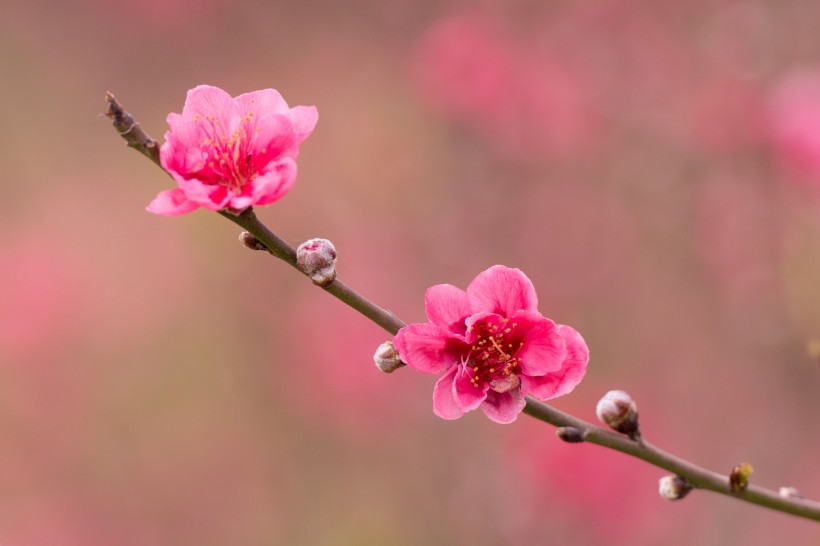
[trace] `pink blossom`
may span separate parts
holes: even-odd
[[[180,215],[197,209],[241,211],[251,206],[269,204],[283,197],[291,189],[296,177],[296,159],[299,144],[310,135],[318,119],[315,107],[296,106],[291,109],[275,89],[267,89],[232,97],[217,87],[201,85],[188,91],[182,114],[170,113],[167,119],[170,128],[160,152],[162,166],[170,173],[180,187],[160,192],[146,210],[165,215]]]
[[[770,113],[772,137],[776,150],[787,165],[810,177],[820,176],[820,71],[801,70],[788,74],[775,89],[771,100]]]
[[[537,297],[531,281],[519,270],[496,265],[481,273],[473,280],[465,292],[455,286],[444,284],[431,287],[425,295],[425,306],[429,323],[412,324],[400,330],[393,341],[403,361],[417,370],[428,373],[444,372],[437,382],[433,394],[434,413],[444,419],[457,419],[467,412],[480,407],[491,420],[500,423],[511,423],[525,406],[524,395],[531,395],[544,401],[570,392],[584,376],[589,355],[587,345],[579,333],[569,326],[559,325],[537,312]]]

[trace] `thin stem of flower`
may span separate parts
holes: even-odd
[[[682,477],[692,486],[722,494],[775,510],[820,522],[820,502],[791,496],[784,497],[773,491],[751,484],[743,491],[735,492],[731,490],[728,476],[705,469],[660,449],[643,440],[636,441],[625,435],[601,428],[563,412],[531,397],[527,397],[524,412],[535,418],[558,427],[573,427],[579,431],[578,437],[585,441],[625,453]],[[158,143],[145,133],[131,115],[122,108],[110,92],[105,95],[109,108],[105,115],[112,119],[113,125],[129,145],[150,159],[161,168]],[[356,310],[394,336],[406,324],[390,312],[378,306],[337,279],[323,289]],[[271,254],[297,269],[295,249],[274,233],[257,218],[253,210],[249,208],[237,215],[221,210],[220,214],[249,232],[268,248]]]
[[[729,477],[703,468],[654,446],[645,440],[635,441],[625,435],[596,426],[550,406],[531,397],[527,397],[524,412],[533,417],[557,427],[573,427],[583,432],[584,441],[625,453],[682,477],[691,485],[698,488],[712,491],[775,510],[820,522],[820,502],[794,497],[782,497],[777,492],[751,484],[743,491],[735,492],[730,487]]]

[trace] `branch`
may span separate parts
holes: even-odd
[[[636,457],[683,478],[693,487],[708,490],[779,511],[820,522],[820,502],[792,496],[782,496],[775,491],[751,484],[741,491],[732,491],[729,477],[703,468],[665,451],[643,440],[636,441],[627,436],[591,424],[528,396],[525,404],[524,413],[557,427],[571,427],[580,431],[581,441],[592,443]]]
[[[129,146],[135,149],[147,157],[157,165],[161,167],[159,155],[159,147],[157,141],[148,135],[133,118],[121,105],[110,91],[106,93],[105,99],[108,104],[108,109],[103,115],[111,119],[114,127]]]
[[[732,487],[729,476],[710,471],[660,449],[645,441],[637,431],[629,436],[593,425],[535,399],[527,395],[524,413],[558,428],[559,437],[570,442],[588,442],[624,453],[671,472],[683,480],[688,486],[715,492],[754,504],[820,522],[820,502],[800,498],[793,493],[785,495],[751,484],[739,490]],[[110,118],[115,128],[128,144],[160,166],[158,145],[109,92],[106,96],[108,110],[104,115]],[[273,232],[258,219],[252,209],[248,208],[239,214],[223,211],[218,213],[249,232],[273,255],[301,272],[296,263],[296,250]],[[393,335],[406,324],[390,312],[380,307],[337,279],[322,288]]]

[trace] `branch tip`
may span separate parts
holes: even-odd
[[[156,140],[151,137],[141,128],[139,123],[125,110],[121,104],[111,92],[107,91],[105,95],[105,99],[108,106],[106,111],[103,115],[111,120],[113,126],[130,147],[134,148],[160,166],[159,152],[159,148]]]

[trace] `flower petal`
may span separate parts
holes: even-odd
[[[473,312],[485,311],[502,315],[508,317],[516,311],[521,310],[537,311],[537,296],[533,284],[521,270],[496,265],[479,274],[470,284],[466,292]]]
[[[165,190],[159,193],[156,197],[146,208],[147,211],[160,215],[173,216],[184,214],[197,209],[199,205],[189,200],[184,191],[179,188],[172,188],[174,189]]]
[[[289,155],[298,143],[291,122],[285,115],[278,113],[270,113],[248,122],[244,131],[251,136],[250,150],[254,166],[258,171],[272,160],[278,159],[285,155]]]
[[[315,106],[295,106],[289,110],[286,114],[293,126],[297,141],[297,143],[303,141],[310,135],[318,121],[318,112]]]
[[[507,424],[515,421],[525,405],[525,401],[519,389],[515,389],[504,393],[498,393],[494,391],[489,391],[486,399],[481,407],[487,417],[493,421],[502,424]]]
[[[192,120],[198,115],[202,117],[208,116],[213,119],[215,125],[226,135],[230,133],[232,119],[238,119],[238,110],[236,102],[227,92],[217,87],[206,85],[200,85],[188,91],[183,109],[182,116],[185,120]]]
[[[509,317],[512,323],[517,324],[516,329],[521,335],[520,340],[523,344],[515,356],[519,359],[521,372],[526,375],[536,376],[560,370],[567,355],[566,341],[559,333],[554,322],[542,316],[538,312],[520,311]]]
[[[289,109],[287,103],[278,91],[270,88],[260,90],[242,94],[234,98],[239,109],[239,114],[242,118],[250,113],[258,116],[260,112],[267,112],[286,113]]]
[[[428,319],[431,323],[463,336],[466,330],[465,319],[471,314],[466,292],[450,284],[441,284],[430,287],[425,294],[425,308]]]
[[[165,143],[162,148],[164,148],[171,143],[176,150],[178,148],[183,150],[192,147],[199,147],[200,142],[202,126],[192,118],[188,120],[178,113],[169,113],[166,119],[170,129],[165,134]]]
[[[452,420],[460,418],[464,413],[458,406],[453,395],[454,390],[453,385],[454,379],[458,366],[452,366],[448,371],[439,378],[435,385],[433,395],[433,410],[436,415],[443,419]]]
[[[460,354],[466,352],[465,343],[438,326],[425,323],[415,323],[400,329],[394,338],[394,344],[401,358],[405,363],[419,371],[427,373],[438,373],[460,362]]]
[[[522,384],[522,392],[533,396],[541,400],[551,399],[571,392],[574,388],[583,378],[585,374],[589,357],[589,350],[587,344],[579,333],[571,327],[563,325],[557,325],[557,332],[566,340],[567,350],[567,355],[560,370],[536,377],[521,376]]]
[[[189,200],[208,210],[220,210],[228,207],[233,194],[229,189],[222,185],[206,184],[196,179],[186,179],[186,180],[177,181]]]
[[[263,205],[271,203],[280,199],[293,187],[296,179],[297,169],[296,162],[291,158],[285,157],[268,165],[252,182],[253,189],[252,194],[252,200],[254,205]]]
[[[453,384],[453,395],[457,404],[463,413],[477,409],[486,398],[490,385],[484,381],[480,386],[475,386],[471,381],[471,375],[469,370],[462,365],[458,365],[457,370]]]

